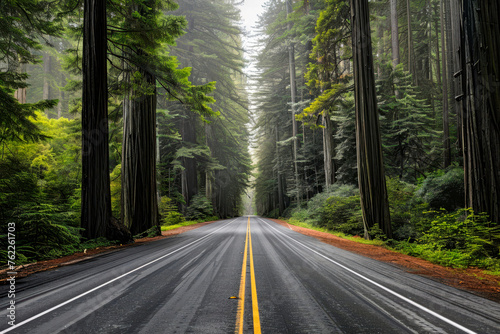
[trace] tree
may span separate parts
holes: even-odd
[[[451,151],[449,133],[449,121],[448,98],[448,73],[447,75],[448,68],[447,64],[448,60],[445,38],[446,34],[445,31],[446,27],[445,14],[445,9],[444,2],[447,0],[441,0],[440,7],[441,38],[441,43],[443,66],[442,77],[443,91],[442,89],[443,99],[442,103],[443,109],[442,113],[443,123],[443,167],[445,168],[451,165]]]
[[[351,0],[351,18],[354,74],[356,117],[356,134],[358,169],[358,178],[365,233],[365,238],[371,238],[370,231],[375,224],[390,238],[392,234],[388,202],[378,118],[374,76],[368,1],[364,0]]]
[[[349,63],[350,48],[346,46],[350,28],[345,18],[349,13],[349,5],[347,1],[341,0],[330,0],[326,9],[321,12],[316,24],[316,35],[312,41],[314,47],[309,58],[317,61],[309,63],[309,70],[306,74],[308,86],[317,91],[319,96],[306,108],[300,116],[321,114],[322,120],[323,147],[325,182],[326,190],[335,182],[336,174],[334,158],[335,154],[333,137],[334,131],[334,125],[331,119],[332,113],[345,91],[345,85],[340,83],[344,83],[349,76],[345,63]]]
[[[391,29],[391,38],[392,52],[393,68],[396,68],[400,61],[399,44],[399,32],[398,21],[397,4],[397,0],[390,0],[390,7]]]
[[[292,120],[292,127],[293,149],[294,171],[295,175],[296,191],[296,203],[297,207],[300,207],[301,194],[300,185],[299,173],[298,166],[298,148],[297,127],[297,123],[295,118],[296,100],[296,95],[297,91],[296,86],[296,78],[295,55],[295,47],[293,41],[289,41],[288,46],[289,65],[290,87],[291,106]],[[285,8],[286,7],[287,18],[289,17],[292,11],[292,5],[290,0],[286,0]],[[287,30],[290,31],[292,26],[291,20],[287,22]]]
[[[496,0],[463,0],[461,25],[462,37],[460,45],[460,59],[459,70],[455,75],[461,77],[462,89],[458,99],[461,104],[461,117],[465,179],[466,206],[473,208],[475,212],[486,212],[494,224],[500,225],[500,93],[498,60],[500,56],[500,6]],[[454,46],[455,53],[458,45],[456,40]]]
[[[30,119],[36,117],[35,111],[48,109],[58,103],[54,100],[47,100],[26,104],[26,81],[28,76],[25,72],[26,64],[39,62],[35,51],[41,48],[39,40],[49,41],[43,36],[58,34],[60,29],[59,20],[52,15],[49,2],[32,0],[21,0],[14,2],[0,1],[0,24],[2,28],[0,34],[0,61],[2,65],[0,71],[0,144],[5,140],[23,140],[36,141],[44,137]]]
[[[102,33],[107,27],[106,2],[97,0],[85,0],[84,5],[83,40],[83,59],[82,126],[82,180],[81,203],[81,226],[84,230],[83,235],[89,239],[101,237],[106,237],[111,240],[117,240],[128,243],[131,237],[130,233],[111,223],[111,205],[109,163],[108,128],[108,98],[107,69],[107,35]]]
[[[237,25],[239,18],[239,12],[236,6],[237,1],[231,0],[204,1],[200,0],[192,1],[180,0],[178,10],[173,13],[185,17],[188,22],[186,33],[177,40],[176,46],[172,47],[172,55],[176,56],[183,66],[188,66],[192,68],[190,80],[195,84],[204,84],[208,82],[216,82],[217,88],[210,94],[215,99],[211,105],[214,113],[200,117],[183,106],[167,103],[167,108],[179,115],[175,120],[183,141],[178,149],[176,161],[180,161],[181,178],[180,182],[184,200],[182,206],[186,210],[195,195],[203,193],[212,203],[216,215],[220,217],[230,217],[238,214],[242,193],[246,187],[250,166],[248,155],[248,130],[240,124],[248,123],[248,106],[247,97],[243,90],[244,81],[242,71],[244,66],[242,49],[241,30]]]

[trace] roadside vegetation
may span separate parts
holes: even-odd
[[[393,238],[389,239],[375,227],[371,232],[375,240],[366,240],[359,237],[364,234],[359,195],[355,186],[334,184],[328,191],[315,196],[302,208],[292,210],[287,220],[290,224],[330,233],[359,242],[380,245],[399,252],[424,259],[437,264],[457,268],[476,267],[487,270],[491,273],[500,275],[500,228],[491,223],[486,215],[474,213],[472,209],[463,209],[464,190],[463,185],[463,169],[454,167],[436,172],[414,185],[392,178],[387,178],[387,183],[393,231]]]

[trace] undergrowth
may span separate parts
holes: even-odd
[[[354,187],[339,185],[332,186],[329,191],[315,196],[304,207],[294,210],[288,220],[289,224],[329,233],[358,242],[381,245],[389,249],[427,260],[440,265],[456,268],[475,267],[486,270],[491,274],[500,275],[500,226],[496,226],[490,222],[485,214],[475,213],[470,209],[454,209],[459,202],[448,201],[448,210],[436,206],[438,202],[436,197],[443,189],[451,193],[452,188],[463,175],[453,169],[442,171],[442,175],[427,179],[419,185],[411,185],[396,179],[387,178],[387,185],[393,233],[393,239],[387,239],[377,225],[368,231],[374,241],[368,241],[359,237],[364,232],[360,207],[359,195]],[[461,193],[458,189],[454,195]],[[430,200],[431,204],[425,201]]]

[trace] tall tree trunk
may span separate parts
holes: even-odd
[[[19,88],[14,92],[14,96],[18,101],[20,104],[24,104],[27,102],[26,99],[27,95],[26,97],[27,88],[26,87],[24,88]],[[20,73],[26,73],[27,69],[27,63],[21,61],[18,68]]]
[[[446,44],[445,37],[445,33],[446,23],[444,18],[445,12],[444,0],[441,0],[440,7],[441,40],[442,58],[443,62],[442,95],[442,100],[443,108],[442,113],[443,125],[443,167],[446,168],[451,165],[451,151],[449,133],[449,121],[448,98],[448,75]]]
[[[388,237],[392,237],[392,232],[386,186],[378,116],[373,64],[373,59],[368,4],[368,0],[351,0],[351,17],[354,71],[356,118],[356,138],[357,146],[358,178],[365,233],[365,238],[371,238],[369,231],[376,223]]]
[[[121,176],[122,180],[122,222],[135,235],[154,227],[158,228],[156,232],[160,233],[158,214],[158,204],[156,170],[156,90],[149,96],[131,89],[124,100],[122,160]],[[142,86],[152,86],[156,84],[155,76],[137,68],[143,77]]]
[[[58,119],[62,117],[62,114],[64,107],[63,105],[65,97],[65,93],[63,89],[59,89],[59,102],[57,106],[57,117]],[[64,86],[66,82],[64,73],[61,73],[61,78],[60,76],[61,82],[61,87],[65,87]]]
[[[435,120],[436,118],[435,101],[434,94],[435,92],[433,78],[432,46],[432,20],[429,20],[428,25],[429,23],[429,31],[428,52],[428,56],[430,64],[429,67],[429,83],[432,87],[430,91],[430,100],[432,112],[432,119]],[[429,15],[430,15],[431,11],[431,5],[430,0],[428,0],[427,6]]]
[[[108,111],[107,100],[108,96],[107,77],[107,41],[105,32],[107,28],[106,23],[106,2],[98,0],[84,0],[83,60],[82,123],[82,180],[81,203],[81,226],[84,230],[82,235],[89,239],[106,236],[111,217],[111,205],[109,167],[108,128]]]
[[[182,160],[182,164],[184,168],[181,175],[182,193],[185,201],[184,210],[190,205],[192,199],[198,192],[198,176],[196,159],[184,157]],[[196,120],[193,114],[186,110],[187,114],[186,116],[182,121],[180,131],[184,145],[191,145],[196,144],[196,137],[195,126]]]
[[[414,53],[413,42],[413,35],[411,21],[411,11],[410,0],[407,0],[407,18],[408,40],[408,71],[412,74],[414,83],[418,86],[418,79],[415,67]]]
[[[391,38],[392,54],[392,58],[393,68],[395,69],[398,64],[400,60],[399,43],[398,17],[397,12],[397,0],[390,0],[390,6],[391,28]]]
[[[464,102],[462,115],[466,202],[467,207],[472,207],[476,213],[483,212],[488,213],[492,222],[496,225],[500,225],[500,84],[500,69],[499,65],[500,53],[500,5],[497,0],[463,0],[462,19],[464,37],[462,45],[464,52],[461,61],[462,70],[465,76]]]
[[[43,92],[42,97],[45,101],[46,100],[51,98],[51,90],[49,78],[51,76],[52,66],[52,56],[44,51],[43,56],[43,68],[44,72],[43,85]]]
[[[335,167],[333,157],[334,152],[333,137],[333,128],[331,119],[327,110],[325,110],[322,115],[323,129],[323,139],[324,163],[325,181],[326,189],[327,191],[334,182],[335,184]]]
[[[390,0],[390,6],[391,28],[391,37],[392,55],[392,59],[393,71],[395,71],[397,66],[400,62],[399,41],[398,19],[397,10],[397,0]],[[394,93],[397,100],[399,97],[399,93],[396,88],[397,84],[396,76],[394,78],[394,87],[395,85]]]
[[[442,89],[442,85],[441,66],[441,62],[439,40],[438,35],[439,37],[439,31],[437,18],[434,25],[434,26],[436,38],[436,55],[437,59],[436,63],[437,67],[436,71],[437,83],[438,87]],[[437,15],[439,6],[435,6],[435,12]]]
[[[295,60],[294,43],[290,41],[289,46],[289,64],[290,78],[291,100],[292,122],[293,151],[294,169],[295,175],[296,189],[297,193],[296,195],[297,207],[300,207],[301,195],[299,174],[297,157],[298,153],[297,123],[295,117],[296,90],[296,77]],[[290,0],[286,0],[286,5],[287,17],[291,14],[292,10]],[[291,21],[288,24],[288,30],[291,31]]]
[[[277,176],[278,198],[278,203],[279,213],[280,215],[284,212],[285,208],[284,193],[285,193],[283,184],[281,168],[281,157],[279,148],[279,144],[280,139],[279,134],[278,127],[276,124],[275,128],[276,144],[275,142],[276,148],[277,166],[276,171],[277,169]]]
[[[445,29],[446,33],[446,57],[448,85],[448,100],[451,101],[450,98],[455,96],[455,88],[453,84],[453,74],[454,66],[453,64],[454,60],[452,54],[453,45],[452,44],[452,34],[451,23],[452,19],[451,14],[451,0],[445,0],[444,19],[446,23]],[[450,115],[455,114],[455,108],[454,104],[449,102],[448,105]]]
[[[213,187],[215,179],[214,178],[214,170],[210,169],[207,169],[205,173],[205,195],[207,199],[211,202],[215,210],[218,207],[214,204],[216,204],[214,200],[214,187]],[[209,147],[211,154],[212,158],[213,156],[213,151],[211,147],[210,146],[210,142],[209,138],[211,137],[211,125],[209,124],[205,124],[205,133],[206,143],[207,147]]]
[[[457,116],[457,136],[460,144],[459,149],[461,154],[463,155],[463,136],[462,132],[463,126],[462,127],[463,111],[463,98],[465,90],[463,86],[463,72],[461,64],[461,58],[463,58],[462,38],[463,34],[461,23],[461,0],[450,0],[450,12],[452,36],[452,46],[451,53],[453,60],[453,71],[452,71],[454,79],[452,83],[454,88],[455,95],[454,96],[454,109]]]

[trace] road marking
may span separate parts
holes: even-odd
[[[251,282],[252,302],[253,324],[254,329],[254,333],[261,334],[260,314],[259,316],[258,302],[256,285],[254,265],[253,256],[252,244],[251,235],[250,220],[250,216],[248,219],[249,237],[250,259],[250,266]]]
[[[368,278],[326,256],[320,253],[298,241],[278,230],[265,221],[259,218],[259,220],[266,224],[274,230],[280,234],[281,234],[323,258],[336,265],[355,275],[368,282],[380,288],[398,298],[424,311],[429,314],[434,316],[439,319],[461,330],[466,333],[473,334],[477,334],[477,333],[437,313],[415,302],[392,290]]]
[[[235,333],[239,334],[243,333],[244,315],[245,294],[246,280],[247,253],[248,245],[249,224],[247,224],[244,253],[243,260],[241,278],[240,283],[239,294],[239,298],[237,310],[236,328]]]
[[[64,302],[49,309],[34,316],[23,321],[0,332],[0,334],[6,333],[11,331],[51,312],[76,300],[116,281],[124,277],[145,267],[169,256],[189,246],[199,242],[204,239],[215,233],[221,229],[233,223],[237,219],[235,219],[230,222],[218,228],[212,232],[194,241],[171,252],[160,257],[134,269],[111,280],[96,287],[86,292],[76,296]]]
[[[253,331],[257,334],[261,334],[261,328],[257,294],[255,274],[253,257],[253,253],[251,237],[250,217],[248,217],[245,245],[242,268],[239,293],[239,299],[237,311],[237,316],[235,329],[235,333],[241,334],[243,333],[244,315],[245,291],[246,286],[247,264],[247,254],[249,249],[251,285],[252,310],[253,320]]]

